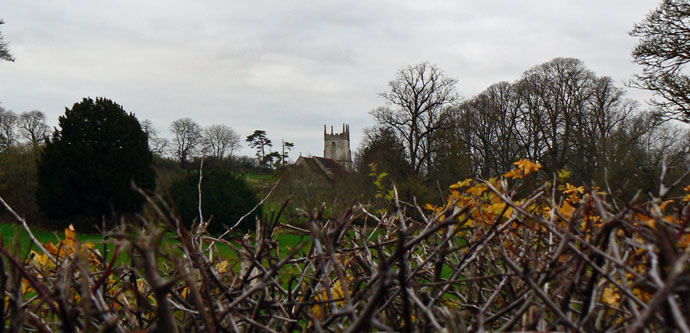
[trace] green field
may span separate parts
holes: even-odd
[[[269,174],[251,173],[241,174],[249,185],[256,189],[268,187],[272,186],[277,180],[273,174],[267,173]]]
[[[19,224],[13,223],[0,223],[0,234],[5,248],[13,252],[15,241],[19,241],[22,255],[26,254],[31,250],[38,250],[36,246],[32,246],[29,234]],[[277,239],[279,246],[279,252],[281,256],[285,255],[302,241],[312,242],[310,240],[291,233],[279,232]],[[31,230],[37,240],[43,244],[50,242],[56,244],[65,238],[65,234],[64,230],[49,231],[38,228],[32,228]],[[84,234],[77,233],[76,236],[79,242],[86,243],[93,243],[100,253],[104,253],[105,246],[104,237],[99,234]],[[227,245],[216,243],[218,251],[218,255],[224,260],[235,261],[238,257],[237,252]],[[179,243],[178,239],[174,239],[172,233],[168,233],[170,245]],[[122,254],[118,261],[129,259],[127,254]],[[109,245],[109,258],[112,254],[113,246]],[[233,240],[232,242],[239,248],[239,243]]]

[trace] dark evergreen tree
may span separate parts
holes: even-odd
[[[132,183],[145,190],[153,190],[155,186],[155,173],[152,166],[152,154],[149,150],[146,135],[142,130],[138,121],[132,113],[127,114],[121,106],[110,100],[103,98],[86,98],[81,102],[75,103],[71,109],[67,108],[64,116],[59,117],[59,127],[47,142],[38,165],[38,183],[37,202],[42,211],[50,217],[57,218],[64,218],[76,216],[88,217],[87,221],[98,221],[103,215],[137,212],[141,207],[144,199],[132,189]]]
[[[270,163],[273,158],[266,160],[267,153],[266,151],[267,147],[272,147],[272,143],[270,139],[269,140],[266,134],[266,131],[262,130],[255,130],[255,132],[246,138],[246,142],[248,142],[250,147],[256,149],[256,156],[259,163],[260,167],[268,167],[267,162]]]
[[[365,137],[359,150],[356,155],[355,169],[367,177],[371,171],[370,164],[375,163],[377,171],[388,173],[390,178],[395,181],[401,181],[411,176],[414,172],[408,160],[408,156],[404,146],[400,142],[392,129],[385,127],[376,127],[374,128],[365,130]]]

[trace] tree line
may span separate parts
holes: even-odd
[[[140,126],[146,135],[151,152],[160,157],[173,157],[184,167],[188,167],[194,158],[203,156],[211,157],[217,160],[232,159],[235,153],[241,146],[241,136],[232,127],[222,124],[214,124],[204,128],[191,118],[181,118],[172,122],[169,128],[172,138],[161,137],[151,120],[147,119],[140,121]],[[44,113],[38,110],[27,111],[18,115],[14,112],[0,106],[0,152],[6,152],[11,148],[26,142],[35,148],[44,144],[52,132],[46,121],[46,117]],[[294,143],[282,139],[280,151],[269,151],[273,145],[265,130],[256,130],[244,140],[253,148],[257,150],[256,161],[248,163],[261,168],[270,168],[287,165],[289,158],[288,154],[294,147]]]
[[[632,189],[628,195],[633,195],[638,190],[646,194],[657,189],[663,161],[667,160],[670,172],[680,172],[690,166],[690,136],[686,126],[668,120],[690,123],[690,79],[685,68],[690,61],[687,43],[690,33],[690,4],[682,0],[664,0],[629,32],[639,40],[631,55],[634,62],[642,66],[642,72],[626,83],[629,87],[646,89],[654,93],[647,110],[626,97],[624,89],[615,85],[610,77],[596,75],[578,59],[558,58],[527,70],[516,82],[498,82],[468,100],[460,100],[455,87],[458,81],[445,75],[438,67],[425,63],[402,68],[389,83],[389,90],[380,94],[387,104],[370,111],[376,125],[366,130],[362,146],[356,156],[358,169],[368,173],[370,163],[375,162],[401,183],[412,181],[428,185],[447,184],[468,177],[493,178],[511,168],[514,161],[525,158],[541,162],[548,173],[570,172],[574,181],[618,188]]]
[[[457,80],[448,77],[436,66],[424,63],[407,67],[399,71],[389,85],[389,90],[379,95],[388,103],[370,112],[376,124],[365,133],[365,140],[357,155],[359,168],[368,170],[368,163],[377,162],[387,165],[388,171],[402,182],[414,175],[417,180],[428,185],[445,185],[469,177],[491,178],[511,169],[513,162],[525,158],[542,163],[547,173],[570,172],[573,182],[607,184],[615,188],[629,186],[646,190],[658,189],[658,178],[663,160],[668,158],[670,167],[679,170],[689,165],[690,131],[663,121],[657,112],[642,110],[636,102],[626,97],[624,89],[616,86],[610,77],[597,75],[586,67],[581,60],[569,58],[557,58],[528,70],[515,82],[498,82],[473,97],[461,102],[456,91]]]
[[[36,111],[27,112],[18,117],[10,111],[1,110],[0,120],[5,146],[0,153],[0,196],[12,207],[36,220],[45,221],[44,216],[56,221],[65,220],[79,228],[90,228],[97,221],[111,221],[120,216],[139,212],[144,201],[141,193],[153,193],[159,185],[164,185],[161,194],[169,198],[182,215],[185,222],[192,223],[194,218],[188,213],[198,211],[196,190],[200,175],[190,159],[198,152],[218,162],[230,157],[240,138],[229,126],[213,125],[203,129],[188,117],[174,121],[170,128],[176,135],[176,151],[180,164],[163,176],[172,161],[167,158],[154,158],[153,148],[157,139],[151,122],[147,120],[141,122],[131,113],[127,113],[122,106],[106,98],[85,98],[66,110],[58,119],[58,125],[49,136],[43,113]],[[213,163],[205,168],[204,187],[205,191],[204,204],[206,212],[216,216],[220,223],[230,223],[233,217],[237,218],[256,205],[257,200],[252,190],[228,163]],[[20,143],[15,134],[18,130],[29,143]],[[0,205],[0,213],[6,209]]]
[[[38,146],[50,135],[50,130],[45,121],[46,119],[45,115],[42,111],[35,110],[24,112],[18,115],[12,111],[0,106],[0,152],[6,151],[24,139],[34,147]]]

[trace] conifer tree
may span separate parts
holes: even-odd
[[[86,98],[81,102],[75,103],[71,109],[66,108],[65,114],[59,118],[59,127],[48,141],[38,164],[38,181],[37,202],[42,211],[50,217],[61,218],[76,216],[93,217],[95,221],[112,213],[126,213],[139,211],[144,199],[132,189],[132,183],[145,190],[153,190],[155,186],[155,175],[152,165],[152,155],[147,144],[147,136],[142,130],[136,117],[111,100],[103,98]]]

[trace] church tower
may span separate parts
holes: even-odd
[[[352,162],[350,146],[350,138],[349,125],[343,124],[343,128],[342,133],[333,133],[333,125],[329,135],[326,130],[326,125],[324,125],[324,158],[332,159],[335,160],[343,165],[347,171],[352,171]]]

